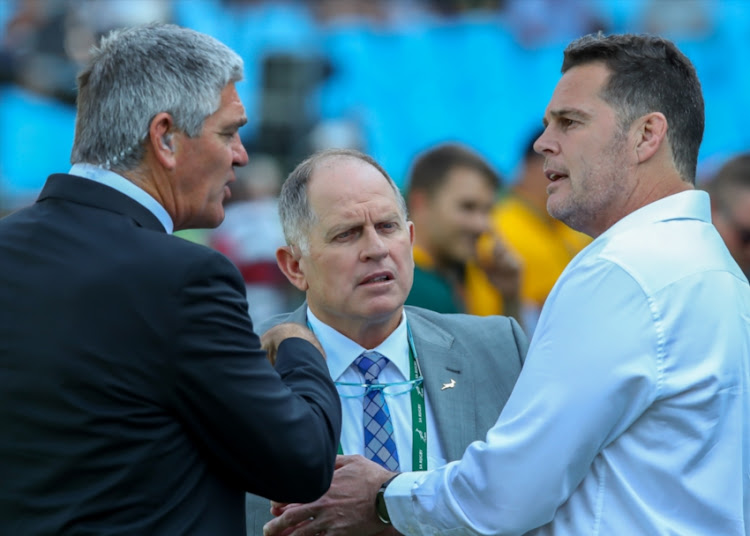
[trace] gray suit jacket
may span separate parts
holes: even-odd
[[[412,331],[416,351],[423,376],[426,394],[436,421],[440,444],[448,461],[459,459],[472,441],[485,439],[487,431],[494,425],[512,390],[519,373],[528,348],[528,340],[517,322],[512,318],[500,316],[481,317],[461,314],[442,314],[416,307],[406,306],[407,317]],[[262,535],[262,526],[271,519],[269,500],[252,495],[246,495],[247,535]],[[294,322],[306,325],[306,302],[294,312],[276,316],[258,325],[257,332],[262,334],[271,327],[282,322]],[[442,385],[455,379],[455,387],[442,391]]]

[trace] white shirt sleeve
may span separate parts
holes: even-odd
[[[548,523],[588,473],[596,455],[623,433],[658,396],[663,342],[655,312],[637,281],[616,265],[596,257],[563,274],[545,306],[520,377],[498,421],[488,433],[486,441],[470,444],[462,459],[430,472],[401,474],[388,488],[386,497],[389,513],[395,527],[404,534],[488,534],[519,535]]]

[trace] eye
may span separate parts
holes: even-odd
[[[345,241],[350,238],[354,235],[355,231],[354,229],[351,229],[344,231],[334,236],[334,240],[340,242]]]
[[[378,229],[385,232],[391,232],[395,231],[399,229],[399,224],[396,222],[383,222],[379,224],[378,225]]]
[[[561,117],[560,119],[559,117],[559,123],[562,129],[567,130],[579,122],[566,117]]]

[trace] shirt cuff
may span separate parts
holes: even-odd
[[[387,486],[384,496],[391,523],[400,533],[406,536],[420,534],[419,526],[416,520],[412,504],[412,490],[424,476],[427,472],[406,472],[399,475]]]

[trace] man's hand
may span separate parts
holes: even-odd
[[[380,521],[375,511],[375,497],[381,485],[395,474],[357,454],[351,456],[338,456],[336,460],[336,469],[331,487],[325,495],[313,503],[305,504],[284,504],[273,503],[271,512],[278,517],[264,525],[264,536],[363,536],[397,534],[392,528],[387,526]]]
[[[520,293],[521,262],[517,255],[506,246],[498,235],[483,235],[478,244],[478,264],[486,273],[492,284],[505,299],[518,300]]]
[[[514,317],[523,326],[520,295],[521,289],[521,281],[522,263],[518,256],[505,245],[498,235],[486,233],[479,239],[477,246],[477,255],[478,265],[486,274],[491,284],[495,287],[502,297],[503,303],[502,315]]]
[[[277,350],[282,341],[289,338],[302,338],[312,343],[321,353],[325,359],[325,352],[314,334],[307,327],[294,323],[281,323],[271,328],[261,336],[261,346],[267,353],[268,359],[272,365],[275,365]]]

